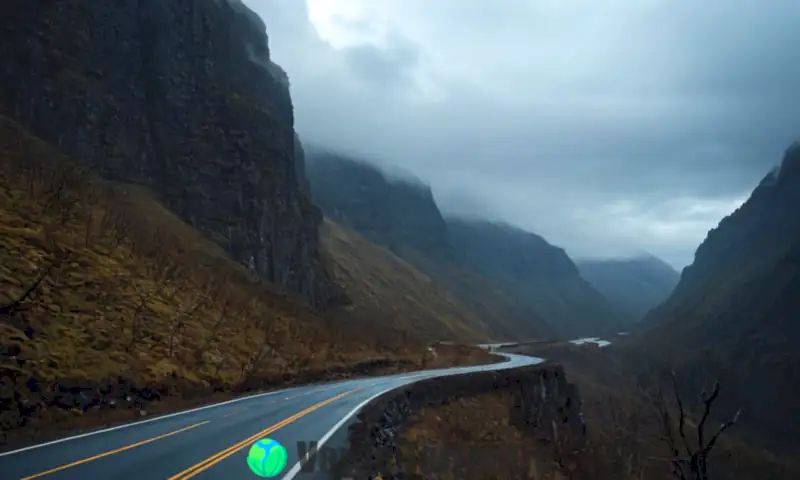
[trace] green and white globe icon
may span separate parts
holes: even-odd
[[[247,458],[247,463],[253,473],[262,478],[271,478],[280,474],[286,466],[287,460],[287,450],[278,442],[268,438],[256,441],[250,448]]]

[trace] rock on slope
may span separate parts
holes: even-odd
[[[693,264],[683,271],[679,284],[669,299],[653,311],[643,320],[636,340],[653,352],[660,352],[694,378],[701,379],[703,373],[721,377],[729,392],[721,398],[729,413],[735,406],[745,407],[743,423],[779,448],[799,447],[800,421],[796,414],[796,402],[800,387],[796,373],[800,367],[800,356],[797,342],[800,337],[800,217],[796,208],[800,203],[800,145],[795,144],[786,153],[781,166],[764,178],[747,202],[713,229],[697,250]],[[776,442],[777,438],[796,440]]]
[[[680,275],[675,269],[663,261],[653,256],[641,256],[632,258],[620,259],[587,259],[576,262],[581,275],[606,297],[629,315],[630,320],[637,321],[644,317],[650,310],[665,300],[677,285]]]
[[[313,196],[328,217],[350,227],[376,242],[384,245],[457,295],[462,303],[480,316],[498,337],[513,339],[591,334],[614,330],[617,326],[610,304],[578,275],[576,267],[563,251],[548,244],[534,235],[496,228],[485,221],[470,229],[472,224],[443,218],[428,186],[388,177],[375,167],[345,156],[328,152],[313,152],[308,155],[307,170]]]
[[[0,82],[7,86],[0,96],[0,109],[31,132],[107,178],[149,185],[167,206],[261,276],[316,305],[323,305],[332,297],[331,284],[319,257],[318,230],[322,215],[302,191],[302,165],[296,165],[296,139],[293,129],[293,112],[286,74],[270,60],[264,23],[238,0],[122,0],[114,3],[73,0],[12,0],[0,4],[0,48],[4,53]]]

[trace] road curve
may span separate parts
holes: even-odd
[[[344,446],[345,428],[363,405],[382,393],[420,379],[485,370],[497,370],[541,363],[543,359],[503,353],[507,361],[497,364],[422,371],[295,388],[251,396],[62,439],[0,454],[0,479],[129,479],[133,480],[152,479],[186,480],[190,478],[234,480],[259,478],[250,471],[245,459],[250,445],[260,438],[271,437],[286,446],[289,459],[281,478],[287,480],[330,479],[323,472],[307,473],[300,470],[297,442],[315,442],[335,447]]]

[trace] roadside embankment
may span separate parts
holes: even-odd
[[[348,450],[339,465],[341,477],[372,478],[379,474],[382,479],[399,478],[521,478],[532,471],[549,475],[561,471],[568,472],[574,465],[573,457],[583,447],[585,432],[581,412],[581,402],[576,388],[567,382],[563,369],[556,365],[537,366],[506,370],[478,372],[423,380],[382,395],[365,406],[348,432]]]

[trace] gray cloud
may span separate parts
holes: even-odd
[[[389,49],[381,49],[371,45],[363,45],[350,48],[343,52],[344,61],[349,71],[358,79],[362,80],[368,85],[379,89],[383,93],[393,89],[413,86],[412,72],[416,68],[418,52],[411,46],[403,45],[394,45]]]
[[[430,182],[443,209],[459,213],[480,212],[540,233],[575,256],[624,255],[647,250],[680,267],[690,262],[695,248],[721,217],[730,212],[780,159],[782,152],[797,135],[800,122],[800,2],[777,0],[627,0],[554,2],[549,0],[311,0],[251,0],[245,2],[265,19],[274,60],[286,69],[290,78],[300,136],[326,146],[358,152],[380,164],[398,166]],[[308,18],[319,14],[321,7],[331,11],[329,27],[360,41],[338,44],[333,37],[323,38]]]

